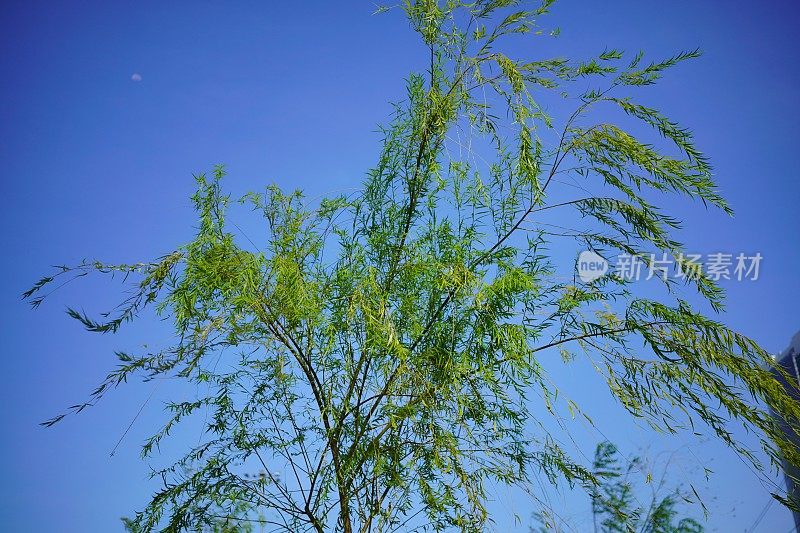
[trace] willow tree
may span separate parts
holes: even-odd
[[[112,312],[95,318],[70,309],[69,314],[92,332],[111,333],[155,310],[174,327],[174,346],[150,354],[117,353],[120,363],[76,412],[133,376],[164,377],[205,384],[210,394],[169,404],[170,420],[143,445],[144,456],[155,454],[162,439],[194,413],[208,412],[205,438],[174,465],[155,472],[164,485],[133,520],[139,530],[200,530],[227,516],[291,530],[383,531],[408,528],[480,530],[493,520],[487,509],[487,491],[497,485],[523,485],[534,471],[592,489],[598,479],[545,431],[541,416],[561,416],[557,391],[577,384],[555,382],[541,361],[564,355],[565,364],[592,364],[626,412],[665,432],[704,427],[761,468],[768,467],[730,432],[736,424],[759,435],[766,457],[800,463],[800,457],[769,414],[769,408],[795,421],[800,411],[767,370],[772,358],[754,342],[695,310],[682,295],[687,290],[719,311],[724,294],[701,270],[687,263],[680,287],[674,277],[664,278],[664,297],[645,299],[638,284],[612,272],[585,284],[563,274],[564,263],[553,250],[567,239],[608,258],[624,253],[648,261],[653,251],[681,258],[682,246],[670,236],[679,223],[653,204],[678,195],[730,213],[691,134],[656,110],[631,100],[632,90],[655,83],[666,70],[699,54],[693,51],[655,62],[610,49],[584,62],[561,58],[522,60],[509,55],[509,42],[550,34],[539,22],[552,2],[529,8],[511,0],[406,2],[402,9],[428,51],[429,69],[409,77],[406,96],[383,131],[383,147],[360,192],[309,203],[300,191],[284,192],[274,185],[241,199],[265,220],[265,231],[246,241],[224,221],[230,197],[223,189],[224,168],[199,176],[193,200],[200,221],[194,240],[153,261],[131,264],[88,262],[58,270],[24,294],[36,306],[50,283],[89,273],[119,275],[134,282],[131,294]],[[562,117],[550,116],[542,103],[558,101],[573,109]],[[559,211],[559,230],[544,220]],[[263,476],[245,476],[257,464]]]

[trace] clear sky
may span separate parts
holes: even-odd
[[[404,92],[404,78],[424,62],[423,50],[399,13],[371,17],[372,2],[287,3],[281,8],[270,2],[52,2],[6,1],[0,16],[0,148],[2,208],[0,303],[4,356],[0,370],[0,530],[15,531],[104,532],[121,530],[119,518],[144,504],[153,485],[147,481],[147,465],[138,460],[138,445],[161,418],[161,403],[176,392],[152,383],[131,385],[106,398],[100,405],[47,431],[36,424],[83,398],[114,364],[112,350],[137,346],[164,335],[156,324],[106,338],[86,334],[62,313],[68,303],[96,312],[115,302],[116,286],[93,282],[73,286],[33,313],[18,296],[53,265],[97,257],[111,262],[130,262],[157,257],[191,238],[193,218],[188,198],[194,184],[190,175],[226,163],[234,193],[261,188],[268,183],[305,188],[311,195],[357,186],[376,158],[380,138],[375,130]],[[681,49],[703,48],[705,57],[673,71],[662,84],[642,96],[694,131],[699,145],[711,158],[723,191],[737,212],[733,219],[685,206],[675,207],[686,222],[681,238],[697,252],[760,252],[764,258],[758,282],[728,283],[729,301],[723,320],[777,353],[800,327],[800,223],[800,177],[795,159],[800,145],[800,47],[797,40],[800,8],[792,1],[707,0],[702,2],[560,1],[549,23],[562,29],[560,38],[523,50],[530,57],[557,55],[581,57],[613,47],[665,56]],[[710,530],[747,531],[769,500],[767,491],[733,454],[713,443],[699,444],[687,438],[688,454],[713,461],[714,476],[706,483],[695,464],[680,471],[681,480],[698,483],[710,498]],[[654,435],[621,423],[610,406],[603,430],[627,451],[662,445]],[[773,504],[755,531],[785,533],[793,527],[789,513]],[[112,457],[108,456],[145,401],[152,396]],[[517,512],[527,518],[523,503],[515,502]]]

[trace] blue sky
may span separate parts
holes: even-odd
[[[124,263],[157,257],[191,238],[193,219],[189,199],[194,183],[190,175],[224,162],[234,194],[273,183],[306,189],[310,195],[358,186],[379,148],[378,128],[404,93],[404,78],[425,63],[423,50],[399,13],[372,17],[372,2],[288,4],[282,8],[266,2],[8,2],[0,15],[0,146],[2,209],[0,304],[5,355],[0,372],[1,466],[0,525],[7,530],[98,532],[122,530],[118,518],[143,505],[153,486],[146,480],[147,466],[138,460],[138,445],[161,418],[160,404],[175,391],[149,383],[129,385],[87,412],[47,431],[36,424],[83,398],[114,364],[112,350],[163,340],[164,332],[156,323],[109,338],[86,334],[62,313],[68,303],[96,312],[115,302],[115,286],[96,281],[73,286],[33,313],[19,299],[19,294],[53,265],[95,258]],[[665,3],[612,0],[605,2],[559,1],[548,23],[563,30],[558,40],[537,41],[519,53],[581,57],[613,47],[665,56],[681,49],[703,48],[705,56],[670,73],[662,84],[642,94],[644,102],[660,108],[694,131],[699,145],[712,160],[721,188],[737,212],[733,219],[686,204],[673,206],[686,222],[681,238],[697,252],[760,252],[764,257],[758,282],[725,284],[730,297],[722,321],[761,342],[767,349],[780,352],[800,325],[798,214],[800,178],[796,169],[800,124],[797,87],[800,82],[800,48],[796,41],[800,10],[792,1],[746,2],[738,0]],[[768,502],[767,492],[739,459],[719,445],[688,440],[691,455],[711,460],[716,474],[701,486],[712,496],[710,530],[745,531]],[[663,445],[655,435],[621,422],[609,405],[604,431],[628,451]],[[756,531],[790,531],[790,513],[773,504]],[[151,398],[112,457],[108,455],[151,393]],[[700,483],[702,475],[690,461],[681,479]],[[516,502],[516,511],[526,517],[524,503]],[[579,384],[590,402],[595,393]]]

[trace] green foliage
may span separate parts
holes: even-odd
[[[636,457],[625,465],[621,464],[617,448],[608,442],[599,444],[595,453],[593,468],[594,475],[601,480],[592,493],[592,510],[594,521],[601,531],[625,533],[630,532],[674,533],[702,533],[703,528],[699,522],[689,517],[679,518],[679,504],[693,502],[692,496],[678,488],[672,489],[666,496],[659,496],[658,490],[664,488],[669,464],[665,465],[665,471],[659,481],[650,480],[650,483],[656,484],[646,505],[640,504],[635,493],[636,487],[631,479],[633,472],[642,466],[642,460]]]
[[[643,66],[642,53],[627,63],[616,49],[582,62],[559,58],[522,62],[501,52],[509,40],[546,35],[539,23],[552,1],[521,12],[516,1],[421,1],[403,4],[408,20],[430,50],[430,70],[409,77],[407,97],[383,132],[383,148],[360,193],[309,203],[301,192],[284,192],[274,186],[241,199],[266,221],[254,251],[240,244],[224,218],[230,199],[223,191],[224,170],[218,166],[212,177],[198,176],[194,204],[200,221],[195,239],[158,260],[130,266],[88,262],[46,276],[24,295],[37,307],[47,286],[93,273],[136,278],[130,296],[112,313],[97,319],[70,309],[69,314],[91,332],[114,333],[152,306],[174,329],[174,345],[148,354],[117,353],[120,363],[84,403],[70,409],[80,411],[132,376],[174,378],[201,385],[209,394],[167,405],[170,420],[143,445],[148,458],[180,423],[199,412],[209,415],[204,438],[176,463],[153,473],[164,485],[132,521],[138,531],[202,530],[217,527],[219,518],[254,519],[288,531],[428,529],[483,530],[491,520],[486,504],[490,484],[524,484],[534,471],[575,484],[603,487],[591,468],[570,457],[544,429],[543,416],[559,417],[560,390],[541,362],[561,350],[565,364],[585,363],[595,368],[624,409],[663,432],[709,430],[762,469],[766,467],[730,433],[737,424],[757,434],[774,468],[781,457],[800,465],[800,455],[768,413],[770,408],[791,422],[799,419],[800,410],[771,375],[772,358],[753,342],[691,308],[669,281],[666,296],[658,301],[637,296],[636,286],[611,274],[586,285],[565,280],[552,247],[571,242],[604,254],[682,253],[671,234],[680,223],[653,205],[674,194],[729,211],[688,131],[655,110],[634,102],[626,90],[654,83],[668,68],[698,55],[694,51]],[[658,146],[596,115],[605,104],[664,138]],[[720,310],[723,292],[700,273],[686,278],[687,288]],[[556,231],[541,218],[554,208],[591,227]],[[576,104],[568,117],[550,116],[539,103],[550,95]],[[564,199],[564,178],[601,193]],[[267,474],[255,480],[241,474],[255,464]],[[565,401],[571,414],[590,417],[572,401]],[[274,475],[275,464],[287,475]]]
[[[643,460],[637,457],[623,461],[616,447],[607,441],[597,445],[591,472],[594,481],[589,489],[593,527],[594,532],[613,533],[702,533],[705,529],[696,519],[681,516],[681,506],[698,502],[693,494],[676,487],[670,487],[668,477],[670,465],[669,461],[663,466],[664,470],[656,480]],[[559,526],[556,513],[545,511],[535,514],[542,532],[562,529],[566,524]]]

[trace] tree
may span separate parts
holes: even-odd
[[[560,348],[568,365],[580,356],[594,366],[624,409],[662,431],[675,432],[688,423],[703,426],[762,469],[756,456],[733,438],[732,422],[758,434],[768,457],[800,464],[800,455],[768,414],[768,407],[795,421],[800,410],[770,374],[771,357],[754,342],[692,308],[679,291],[695,291],[717,311],[722,308],[722,291],[697,265],[681,259],[682,247],[670,234],[680,223],[647,200],[677,194],[730,213],[689,131],[630,97],[631,90],[654,84],[667,69],[699,55],[695,50],[652,62],[611,49],[582,63],[561,58],[518,61],[502,52],[510,41],[546,33],[539,23],[552,1],[522,11],[513,0],[447,1],[421,0],[405,3],[403,12],[430,52],[429,71],[409,77],[406,97],[383,132],[383,150],[358,194],[323,199],[311,207],[299,191],[284,192],[274,185],[241,200],[263,216],[269,234],[253,246],[239,241],[224,220],[230,198],[223,190],[224,169],[217,166],[212,176],[199,175],[193,200],[200,221],[196,239],[155,260],[136,264],[86,262],[57,270],[23,295],[36,307],[43,301],[41,290],[53,282],[91,273],[137,278],[131,294],[111,313],[98,319],[72,309],[68,313],[91,332],[112,333],[154,309],[174,326],[174,346],[149,354],[116,353],[120,363],[76,411],[80,411],[132,376],[166,376],[211,385],[210,395],[169,404],[170,421],[143,445],[149,457],[171,430],[196,411],[211,413],[205,439],[176,464],[157,473],[164,486],[133,520],[140,531],[201,529],[228,515],[259,521],[285,530],[386,530],[412,527],[478,531],[491,519],[486,506],[487,484],[523,484],[533,469],[592,489],[600,480],[538,426],[537,410],[555,412],[558,391],[541,362]],[[664,299],[638,296],[640,285],[611,273],[585,284],[559,275],[564,265],[550,247],[569,241],[607,257],[622,253],[651,262],[650,252],[669,252],[684,270],[685,287],[668,278]],[[612,108],[665,139],[653,145],[609,119]],[[562,119],[548,114],[541,102],[559,99],[574,109]],[[555,211],[572,218],[572,229],[555,229],[543,218]],[[268,476],[249,480],[240,474],[255,462]],[[269,467],[279,461],[290,474],[278,479]],[[446,149],[463,139],[461,157]],[[569,192],[589,188],[600,191],[570,196]],[[575,180],[579,188],[564,187],[564,180]]]
[[[622,533],[701,533],[705,530],[697,520],[687,517],[680,518],[679,508],[682,503],[695,503],[696,497],[678,487],[669,488],[667,478],[670,460],[665,464],[657,482],[653,478],[649,469],[644,477],[645,461],[638,456],[623,462],[616,446],[608,442],[601,442],[596,448],[591,472],[598,481],[590,490],[592,520],[594,531]],[[558,531],[564,529],[558,525],[560,519],[546,509],[535,515],[539,522],[541,531]],[[643,497],[643,488],[636,480],[637,474],[643,477],[646,484],[650,486],[650,497]],[[664,496],[663,490],[669,490]]]

